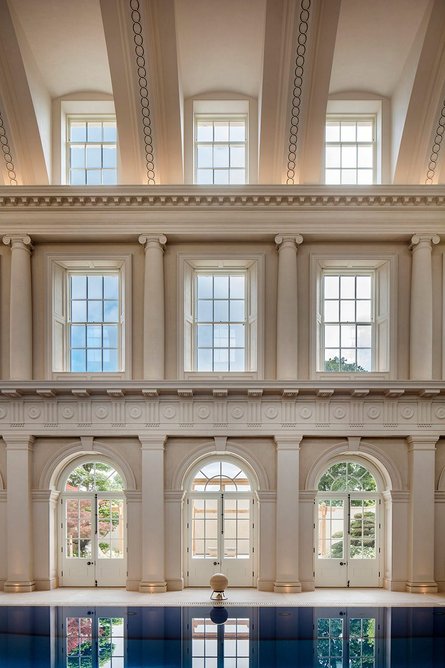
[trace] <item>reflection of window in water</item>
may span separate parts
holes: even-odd
[[[93,617],[66,617],[66,668],[92,668],[96,665],[100,668],[124,668],[124,618],[118,617],[98,617],[96,628]]]
[[[350,618],[346,626],[346,619],[339,617],[333,618],[318,618],[317,623],[316,652],[318,668],[375,668],[376,664],[375,632],[376,624],[375,618]]]
[[[225,624],[216,625],[208,618],[193,618],[192,623],[192,668],[217,668],[219,660],[224,659],[224,668],[249,668],[249,654],[250,650],[249,631],[249,618],[228,618]]]

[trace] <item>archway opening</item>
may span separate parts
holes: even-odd
[[[186,502],[186,544],[187,576],[186,581],[189,586],[207,586],[210,578],[216,571],[226,573],[231,586],[252,586],[254,574],[254,499],[251,478],[243,466],[232,457],[213,457],[203,461],[192,470],[188,478]]]
[[[62,586],[124,586],[126,578],[126,514],[123,476],[111,463],[94,459],[73,462],[63,473],[60,480],[61,493],[60,500],[60,525],[61,529],[60,542],[60,582]]]
[[[381,505],[382,497],[376,475],[363,462],[342,459],[333,463],[320,476],[317,487],[315,529],[315,585],[321,587],[375,587],[382,586],[382,545],[381,534],[382,520]]]

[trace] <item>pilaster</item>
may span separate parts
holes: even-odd
[[[412,260],[411,289],[410,332],[410,379],[427,380],[432,378],[433,352],[432,348],[433,334],[432,270],[432,244],[439,244],[440,238],[437,234],[414,234],[411,240]]]
[[[29,235],[5,235],[2,243],[11,247],[10,305],[10,379],[15,380],[32,380],[32,295],[31,272],[31,259],[32,243]]]
[[[144,337],[143,341],[144,351],[144,379],[163,380],[165,373],[164,345],[165,329],[164,284],[164,271],[163,256],[167,237],[163,234],[141,234],[138,240],[144,246],[145,254],[144,299],[144,311],[143,315],[144,329]]]
[[[277,323],[277,379],[294,380],[298,378],[298,307],[297,284],[297,253],[298,247],[303,241],[302,235],[284,235],[278,234],[275,238],[278,250]]]
[[[301,592],[301,586],[299,578],[299,464],[300,444],[302,439],[302,435],[281,435],[275,437],[277,453],[277,491],[276,514],[276,578],[274,586],[274,592],[290,593]]]

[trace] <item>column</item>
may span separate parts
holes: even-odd
[[[139,589],[143,593],[158,593],[166,591],[165,570],[164,503],[164,448],[166,436],[138,436],[141,444],[142,484],[141,533],[142,561],[142,578]]]
[[[256,565],[257,575],[257,589],[261,591],[273,591],[276,573],[276,556],[275,552],[276,524],[276,492],[272,491],[257,491],[256,495],[258,500],[258,510],[257,523],[259,527],[259,538],[258,543],[259,553]]]
[[[55,546],[59,532],[57,517],[57,509],[60,492],[53,490],[32,490],[32,536],[33,544],[39,547],[34,552],[33,574],[38,590],[51,590],[58,586],[58,575],[57,552]]]
[[[31,504],[31,465],[33,437],[28,435],[18,434],[2,435],[6,445],[7,467],[7,579],[4,586],[4,592],[26,592],[35,590],[35,583],[33,577],[32,511]]]
[[[275,436],[277,451],[277,489],[276,512],[276,580],[274,586],[274,592],[293,593],[302,591],[299,579],[299,455],[301,436]]]
[[[184,589],[183,564],[183,545],[182,541],[183,529],[183,505],[185,493],[184,490],[170,490],[164,494],[165,504],[165,523],[166,527],[165,546],[165,569],[166,579],[169,591]]]
[[[410,493],[409,514],[409,561],[407,591],[415,593],[429,593],[437,591],[437,585],[434,579],[434,565],[435,535],[434,530],[435,520],[435,452],[437,437],[424,435],[426,436],[409,436],[407,440],[409,448]]]
[[[433,362],[432,347],[433,310],[432,295],[432,261],[431,256],[432,244],[438,244],[440,240],[439,235],[425,234],[414,234],[411,240],[412,260],[411,293],[410,329],[410,378],[416,380],[427,380],[432,378],[432,366]]]
[[[3,244],[11,246],[10,298],[10,380],[32,380],[32,298],[31,275],[31,238],[27,235],[9,235],[3,237]]]
[[[162,380],[165,374],[164,361],[165,314],[164,309],[164,272],[163,259],[164,247],[168,238],[162,234],[144,235],[139,235],[139,242],[144,245],[145,253],[145,261],[143,331],[144,379]]]
[[[303,237],[299,234],[290,236],[278,235],[274,238],[278,249],[277,321],[277,379],[286,380],[295,380],[298,376],[298,347],[297,343],[298,325],[297,269],[297,248],[303,241]]]

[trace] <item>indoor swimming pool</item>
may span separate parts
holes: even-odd
[[[350,668],[431,668],[445,665],[445,607],[332,608],[322,607],[237,607],[219,605],[215,607],[196,606],[180,607],[37,607],[11,606],[0,607],[0,668],[292,668],[297,667]]]

